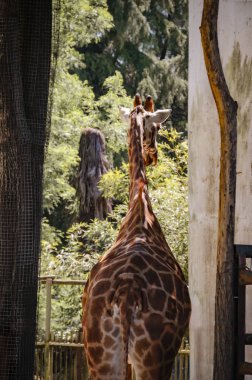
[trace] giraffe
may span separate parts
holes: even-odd
[[[183,274],[165,239],[159,223],[152,210],[148,193],[145,166],[151,163],[155,165],[157,152],[155,140],[157,131],[161,124],[169,117],[171,110],[160,110],[152,113],[145,111],[142,105],[137,105],[130,114],[129,141],[129,159],[130,185],[129,208],[126,216],[121,226],[115,243],[92,269],[83,293],[83,320],[84,346],[90,374],[92,380],[125,380],[131,378],[130,364],[134,369],[137,380],[168,380],[171,374],[174,359],[179,349],[181,341],[189,322],[191,308],[188,290]]]

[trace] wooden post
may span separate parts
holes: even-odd
[[[51,331],[50,332],[51,326],[51,291],[53,278],[47,278],[46,281],[46,309],[45,330],[45,380],[51,380],[51,365],[50,348],[50,344],[49,346]]]
[[[234,270],[234,220],[235,202],[236,168],[237,132],[237,104],[232,98],[225,80],[219,52],[217,30],[217,25],[219,2],[218,0],[204,0],[203,12],[200,30],[207,74],[218,112],[220,128],[221,142],[220,165],[219,203],[218,222],[217,266],[216,287],[215,312],[215,333],[214,356],[214,373],[213,377],[215,380],[234,379],[234,305],[233,292]]]
[[[237,330],[236,353],[236,366],[235,371],[237,380],[244,380],[244,374],[240,371],[240,367],[245,361],[245,330],[246,310],[245,306],[246,300],[246,289],[245,285],[241,283],[240,275],[240,271],[245,270],[246,266],[246,256],[239,255],[239,250],[237,250],[237,257],[236,261],[238,262],[237,275],[237,293],[238,297],[237,302],[237,326],[238,332]]]

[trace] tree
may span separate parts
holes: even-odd
[[[1,212],[0,225],[0,369],[0,379],[33,380],[33,372],[36,320],[37,285],[40,244],[40,232],[43,164],[44,160],[44,148],[46,140],[46,127],[50,72],[52,17],[52,4],[50,0],[38,1],[22,0],[18,1],[2,0],[0,6],[0,36],[0,84],[0,207]]]
[[[104,198],[101,192],[98,188],[98,184],[101,178],[108,170],[108,162],[106,158],[104,135],[98,130],[92,128],[88,128],[83,131],[81,135],[79,149],[80,162],[77,180],[77,195],[80,201],[79,212],[79,220],[89,222],[95,218],[100,219],[105,219],[110,211],[111,213],[111,204],[109,200]]]
[[[187,48],[187,0],[181,0],[157,0],[131,0],[127,1],[115,0],[108,0],[108,8],[113,17],[114,27],[105,33],[98,44],[90,44],[78,50],[84,53],[86,67],[82,74],[83,78],[87,79],[94,88],[94,93],[98,96],[102,94],[102,84],[107,76],[112,76],[117,69],[123,75],[124,85],[128,94],[132,96],[139,90],[143,95],[150,93],[155,99],[157,108],[170,106],[173,110],[173,125],[185,131],[185,125],[187,118],[187,63],[188,59]]]
[[[221,62],[218,44],[217,24],[219,0],[205,0],[203,10],[201,26],[201,31],[202,43],[207,73],[219,116],[221,142],[220,165],[219,201],[218,224],[217,259],[216,293],[215,306],[215,335],[214,358],[214,380],[230,379],[234,379],[235,374],[234,367],[234,303],[233,290],[234,268],[234,224],[236,176],[237,125],[237,104],[232,98],[225,80]]]

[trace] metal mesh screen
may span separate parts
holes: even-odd
[[[49,84],[53,82],[54,74],[50,71],[51,55],[55,63],[56,56],[52,52],[52,46],[57,46],[57,40],[52,40],[52,30],[53,8],[57,13],[58,7],[58,1],[53,5],[51,0],[0,0],[0,380],[28,380],[33,378],[34,351],[36,323],[37,285],[39,258],[42,182],[44,150],[49,135],[50,105],[50,97]]]

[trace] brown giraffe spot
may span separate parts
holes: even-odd
[[[146,338],[144,338],[136,342],[135,346],[135,350],[140,357],[142,357],[148,348],[149,348],[150,344]]]
[[[113,347],[114,341],[110,336],[106,336],[104,340],[104,344],[106,348],[110,348],[112,345]]]
[[[106,364],[102,365],[99,369],[99,374],[104,375],[113,375],[114,372],[112,367],[108,364]]]
[[[95,318],[94,318],[92,322],[92,327],[87,329],[87,341],[91,343],[94,342],[100,342],[102,338],[101,329],[100,330],[99,320]]]
[[[160,280],[158,276],[154,270],[151,269],[144,273],[144,274],[146,278],[149,285],[152,285],[161,286]]]
[[[143,361],[144,366],[146,367],[150,367],[154,365],[155,363],[155,361],[154,361],[152,356],[150,352],[148,351],[145,355]]]
[[[109,288],[110,290],[111,284],[109,281],[100,281],[94,286],[93,291],[93,295],[94,297],[104,294]]]
[[[142,373],[142,377],[140,378],[145,379],[149,380],[148,372],[146,371],[145,371]]]
[[[163,331],[164,327],[163,323],[163,319],[161,315],[157,314],[151,314],[147,319],[145,322],[145,326],[147,331],[148,332],[150,337],[152,340],[156,340],[159,339]]]
[[[170,275],[164,274],[166,273],[161,273],[160,275],[161,281],[162,279],[163,286],[166,291],[171,294],[174,292],[174,286],[173,277]]]
[[[108,361],[112,360],[114,355],[113,356],[112,352],[106,352],[104,356],[104,361]]]
[[[106,332],[110,332],[112,331],[114,326],[113,327],[113,323],[111,319],[106,319],[104,322],[103,326],[105,331]]]
[[[161,378],[159,375],[159,374],[157,369],[152,369],[150,370],[149,371],[149,375],[151,379],[157,379]]]
[[[162,338],[161,341],[163,347],[167,350],[173,343],[173,332],[171,328],[171,332],[165,332],[165,333]]]
[[[94,315],[101,316],[104,309],[105,304],[104,299],[103,297],[99,297],[94,299],[92,303],[91,301],[89,306],[91,313],[91,315]]]
[[[177,349],[179,349],[181,344],[181,340],[180,337],[177,336],[175,339],[175,344],[174,345],[175,349],[179,350]]]
[[[155,248],[155,254],[159,257],[165,256],[167,259],[167,252],[163,249],[160,248],[160,244],[156,247]],[[171,253],[171,252],[169,249],[169,253]]]
[[[124,270],[125,273],[130,273],[131,274],[135,273],[135,269],[132,265],[128,265]]]
[[[140,336],[144,334],[145,332],[145,331],[141,325],[135,325],[134,327],[134,331],[136,336]]]
[[[103,353],[103,348],[99,347],[89,347],[89,355],[92,361],[96,363],[102,362],[101,361]]]
[[[163,290],[159,289],[151,289],[148,294],[149,296],[149,302],[152,308],[156,310],[157,311],[163,311],[166,301],[166,295]]]
[[[147,255],[145,257],[149,264],[149,267],[153,268],[154,272],[158,270],[159,272],[162,271],[166,273],[167,273],[167,269],[168,269],[166,264],[161,257],[156,257],[148,255],[148,258]]]
[[[113,278],[114,270],[111,270],[111,267],[110,270],[105,271],[104,269],[102,272],[102,279],[106,281],[107,280],[111,281],[112,276]]]
[[[157,363],[159,363],[162,359],[163,355],[163,351],[161,347],[160,343],[155,343],[157,344],[154,344],[151,348],[152,357],[154,358],[154,362]]]
[[[131,234],[137,236],[141,236],[142,233],[142,229],[139,227],[136,227],[132,228],[132,231],[130,231]]]
[[[136,266],[136,267],[141,269],[142,270],[147,268],[146,262],[139,256],[134,256],[136,257],[131,258],[131,261],[132,265]]]
[[[174,320],[176,319],[177,315],[177,303],[175,299],[171,297],[168,297],[168,302],[166,314],[167,319]]]
[[[168,348],[170,349],[165,352],[165,360],[168,360],[168,362],[172,363],[177,354],[177,353],[179,349],[179,344],[178,347],[176,347],[173,345]]]

